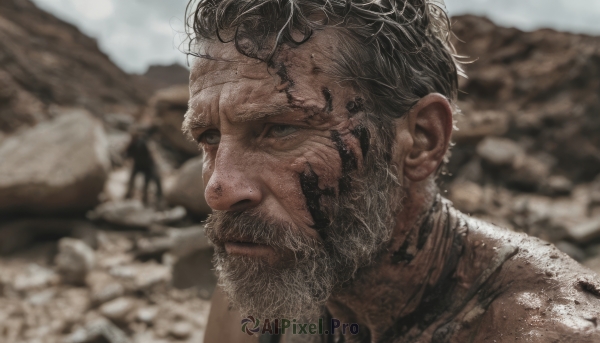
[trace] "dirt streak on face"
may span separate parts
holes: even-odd
[[[298,48],[283,49],[270,66],[239,54],[232,45],[216,43],[205,46],[212,59],[197,60],[192,70],[190,110],[186,116],[185,127],[199,143],[205,154],[204,173],[207,200],[214,212],[207,224],[207,235],[216,247],[215,261],[221,284],[230,299],[243,313],[263,317],[291,317],[301,315],[316,315],[335,287],[351,278],[355,271],[378,255],[391,234],[393,218],[390,212],[392,196],[381,196],[399,193],[397,184],[389,180],[391,173],[375,147],[380,145],[370,132],[374,126],[366,120],[360,97],[352,87],[335,81],[325,73],[330,60],[322,54],[315,52],[331,45],[329,35],[317,33],[310,41]],[[246,243],[261,247],[256,255],[242,253]],[[230,248],[243,242],[241,250]]]

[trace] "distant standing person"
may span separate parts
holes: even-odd
[[[130,142],[126,150],[127,157],[132,158],[134,162],[129,181],[128,189],[125,197],[128,199],[132,197],[136,176],[141,172],[144,176],[143,201],[146,205],[148,201],[148,187],[151,180],[156,184],[156,193],[157,201],[160,201],[162,195],[162,191],[160,175],[148,146],[148,136],[146,132],[134,132]]]

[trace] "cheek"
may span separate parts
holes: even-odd
[[[321,189],[335,189],[342,172],[342,164],[339,155],[334,146],[327,146],[323,145],[306,151],[301,157],[295,159],[291,166],[291,168],[297,178],[301,175],[311,171],[318,176],[318,187]],[[333,145],[330,140],[329,144]]]
[[[301,226],[312,227],[315,222],[315,204],[320,198],[320,194],[324,193],[335,195],[336,190],[341,171],[341,163],[336,150],[331,141],[327,140],[330,146],[318,143],[309,143],[310,147],[306,147],[292,155],[286,156],[271,156],[265,160],[262,166],[262,180],[273,196],[264,200],[263,208],[270,214],[284,220],[293,222]],[[309,172],[317,176],[313,181],[317,182],[312,184],[313,190],[307,193],[306,188],[306,183],[302,183],[301,178]]]

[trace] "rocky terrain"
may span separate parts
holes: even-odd
[[[447,175],[442,178],[442,185],[455,205],[464,211],[506,227],[536,235],[553,243],[583,263],[600,272],[600,163],[600,38],[559,32],[547,29],[526,33],[513,28],[498,27],[486,19],[470,16],[452,18],[457,39],[458,54],[468,61],[464,66],[469,78],[461,80],[461,91],[459,105],[463,112],[458,118],[452,152]]]
[[[98,50],[95,41],[24,0],[0,0],[0,342],[13,343],[106,343],[201,342],[215,280],[210,261],[212,252],[203,232],[202,221],[211,211],[203,200],[201,173],[202,159],[193,145],[179,131],[189,96],[185,81],[188,72],[181,66],[154,67],[144,77],[126,75]],[[600,48],[600,38],[542,30],[528,33],[497,26],[483,18],[466,16],[453,18],[459,54],[466,56],[464,67],[470,78],[461,80],[460,109],[450,161],[439,185],[460,210],[510,228],[541,237],[600,273],[600,135]],[[131,166],[124,153],[134,128],[150,131],[149,147],[163,178],[164,199],[150,198],[150,205],[143,205],[138,191],[131,200],[124,200]]]
[[[143,75],[133,75],[140,88],[145,89],[147,93],[153,93],[161,89],[184,84],[188,84],[189,80],[189,70],[185,67],[179,64],[173,64],[168,66],[158,65],[151,65]]]

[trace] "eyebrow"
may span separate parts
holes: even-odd
[[[234,123],[240,123],[263,120],[271,117],[287,115],[293,112],[293,108],[286,105],[273,104],[269,105],[262,105],[252,106],[241,111],[235,113],[233,120]],[[203,113],[195,114],[191,107],[185,115],[184,128],[188,131],[205,128],[212,125],[207,115]]]

